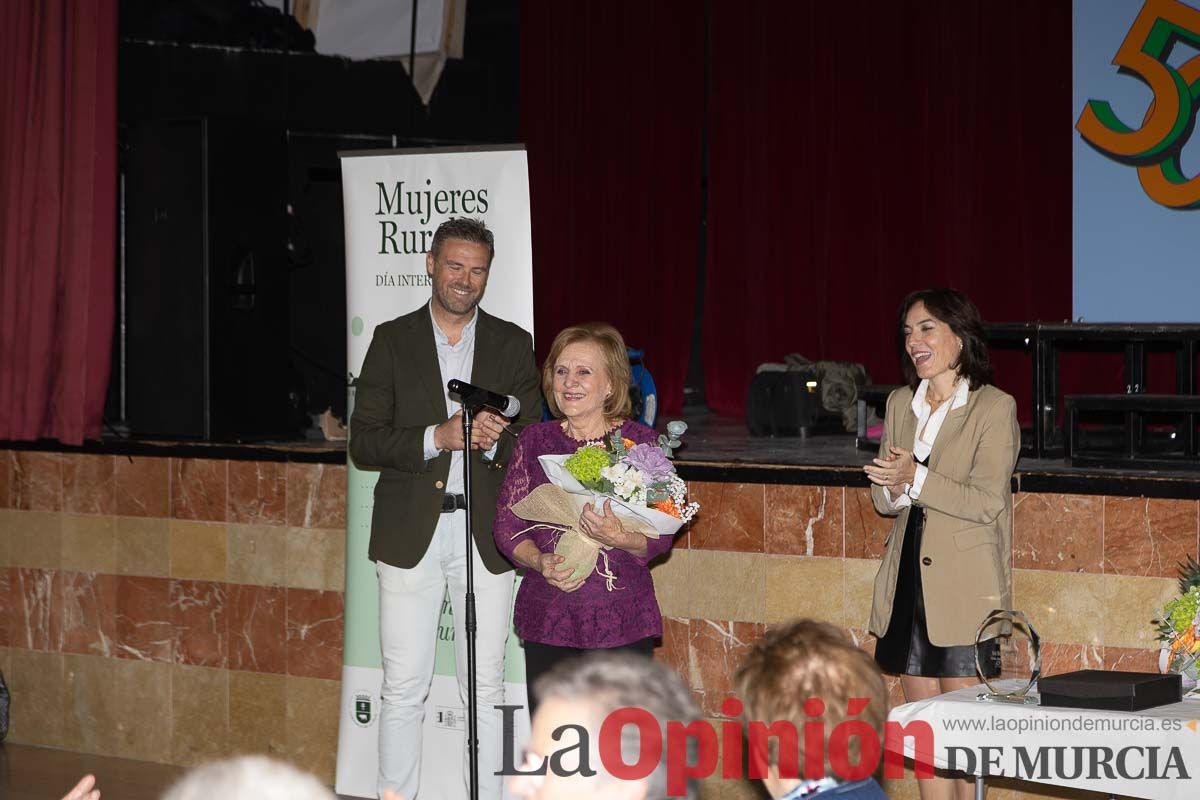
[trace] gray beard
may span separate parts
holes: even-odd
[[[443,307],[443,309],[453,314],[459,315],[469,313],[477,307],[483,295],[478,296],[473,299],[461,304],[454,298],[444,296],[439,292],[435,292],[434,297],[437,303]]]

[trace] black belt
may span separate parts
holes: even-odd
[[[441,513],[451,513],[460,509],[466,510],[466,500],[464,494],[447,494],[444,495]]]

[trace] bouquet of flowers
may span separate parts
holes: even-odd
[[[523,519],[537,523],[532,527],[549,527],[559,532],[555,552],[565,558],[559,568],[572,570],[574,580],[596,572],[604,578],[610,592],[616,585],[617,577],[611,570],[605,552],[608,548],[591,539],[578,526],[584,505],[591,504],[599,511],[604,499],[612,499],[612,512],[621,518],[622,526],[651,538],[673,535],[698,512],[699,504],[687,501],[686,484],[677,474],[670,460],[688,426],[680,420],[667,425],[668,435],[660,435],[657,444],[635,444],[615,431],[601,444],[580,446],[573,455],[540,455],[539,461],[551,483],[538,487],[513,507],[513,512]]]
[[[1182,675],[1184,693],[1197,693],[1200,680],[1200,607],[1200,565],[1190,556],[1187,564],[1181,565],[1179,583],[1181,595],[1165,605],[1158,623],[1158,638],[1162,645],[1159,660],[1159,668],[1162,673],[1176,673]]]

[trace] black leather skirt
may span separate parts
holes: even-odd
[[[940,647],[929,642],[919,560],[919,555],[925,519],[925,510],[915,506],[910,512],[905,530],[890,621],[886,634],[876,642],[875,659],[883,671],[895,674],[929,677],[977,677],[974,645]],[[998,643],[993,639],[983,644],[980,658],[989,679],[1000,674]]]

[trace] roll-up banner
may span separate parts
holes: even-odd
[[[432,290],[424,261],[436,228],[448,218],[465,217],[481,218],[495,234],[495,255],[482,305],[492,315],[511,321],[533,333],[532,263],[527,158],[522,146],[341,152],[344,205],[347,290],[347,364],[351,382],[348,410],[353,413],[354,385],[376,325],[407,313],[428,302]],[[336,786],[339,795],[376,797],[378,727],[382,678],[376,573],[367,555],[377,470],[358,470],[352,462],[348,464],[344,651],[340,709]],[[458,693],[453,642],[454,633],[448,597],[444,603],[437,642],[413,642],[416,647],[436,646],[435,673],[426,706],[420,795],[433,798],[466,798],[463,767],[466,711]],[[525,707],[524,663],[517,637],[510,631],[506,656],[506,703]],[[513,735],[518,743],[528,738],[528,717],[520,712]]]

